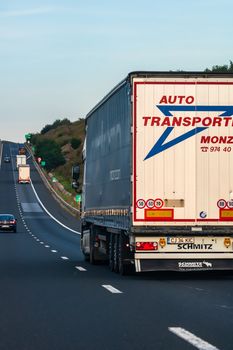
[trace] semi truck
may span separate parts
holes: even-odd
[[[86,138],[83,151],[84,169],[84,177],[82,201],[81,238],[81,248],[85,258],[93,264],[106,260],[111,270],[123,274],[133,269],[137,272],[164,270],[178,271],[225,270],[233,270],[233,74],[223,74],[200,72],[132,72],[96,105],[86,116]]]
[[[18,167],[21,165],[25,165],[26,163],[26,155],[16,155],[16,168],[18,171]]]
[[[23,183],[29,183],[31,182],[30,175],[30,166],[27,164],[23,164],[25,165],[19,165],[18,170],[18,183],[22,184]]]

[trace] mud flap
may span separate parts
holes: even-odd
[[[197,271],[220,270],[233,270],[233,259],[187,259],[183,260],[173,259],[135,259],[136,272],[151,271],[162,271],[160,270],[169,271]]]

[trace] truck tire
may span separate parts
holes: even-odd
[[[85,253],[83,245],[83,230],[87,228],[84,226],[82,226],[81,229],[80,245],[81,250],[83,255],[84,255],[84,260],[88,262],[90,261],[90,254]]]
[[[113,251],[114,245],[114,234],[112,233],[110,234],[109,243],[109,267],[112,272],[114,271],[113,255],[114,255]]]
[[[113,271],[117,273],[119,272],[119,236],[118,234],[114,234],[113,251]]]
[[[133,272],[132,265],[129,264],[124,261],[127,257],[128,254],[126,244],[127,244],[127,240],[125,235],[123,234],[125,233],[121,233],[120,237],[119,235],[118,255],[118,263],[119,273],[122,275],[127,275]]]
[[[96,248],[94,244],[95,244],[95,229],[93,225],[90,228],[90,262],[92,265],[96,265],[98,263],[97,254],[98,256],[97,252],[98,254],[98,248]]]

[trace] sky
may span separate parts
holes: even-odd
[[[232,20],[233,6],[232,0],[121,0],[0,0],[0,139],[18,142],[22,142],[26,133],[30,132],[34,133],[39,132],[47,124],[51,124],[57,119],[69,118],[72,122],[82,118],[118,83],[131,71],[153,71],[184,70],[197,71],[217,65],[228,64],[233,58],[233,24]]]

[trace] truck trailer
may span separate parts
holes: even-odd
[[[84,167],[84,178],[82,202],[81,248],[84,255],[93,264],[104,260],[108,261],[110,270],[124,274],[133,269],[137,272],[164,270],[186,271],[195,270],[233,270],[233,74],[223,74],[200,72],[132,72],[92,109],[86,118],[86,139],[83,151]]]
[[[31,181],[30,176],[30,166],[27,164],[23,165],[19,165],[18,170],[18,183],[22,184],[23,183],[28,183],[28,185]]]
[[[16,155],[16,170],[18,170],[18,167],[21,165],[25,165],[26,163],[26,155]]]

